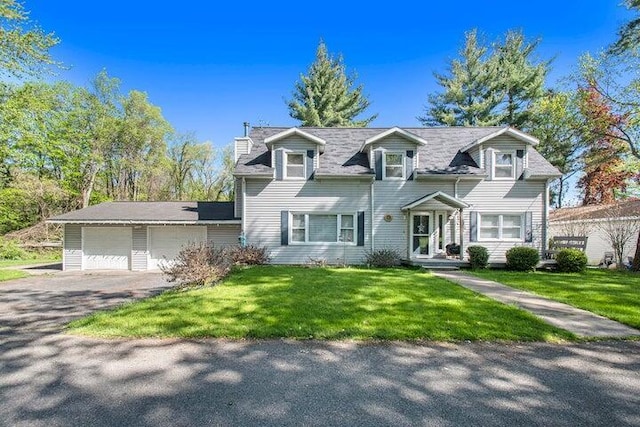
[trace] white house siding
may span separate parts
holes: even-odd
[[[371,144],[370,149],[370,165],[374,165],[375,161],[373,151],[379,148],[389,151],[394,151],[405,152],[408,150],[414,150],[413,165],[414,170],[417,167],[418,157],[417,153],[418,149],[418,145],[403,138],[395,135],[383,139],[375,143]]]
[[[77,224],[66,224],[64,227],[63,260],[63,269],[71,271],[74,270],[81,270],[82,266],[82,237],[81,226]]]
[[[603,258],[605,252],[614,252],[605,232],[598,228],[599,221],[589,220],[590,221],[549,222],[549,234],[550,238],[554,236],[586,235],[588,238],[585,252],[591,265],[598,265]],[[629,256],[633,257],[635,253],[638,235],[636,234],[630,240],[626,248],[625,257]]]
[[[322,258],[332,264],[345,262],[351,264],[359,264],[363,262],[366,250],[369,246],[369,228],[371,223],[369,194],[370,182],[350,180],[270,181],[246,179],[246,201],[245,228],[247,243],[268,247],[273,262],[277,264],[305,264],[312,258]],[[365,211],[365,246],[335,244],[281,245],[281,214],[282,210],[305,213],[355,213]]]
[[[314,169],[318,168],[318,163],[319,159],[317,154],[318,146],[315,142],[309,140],[298,136],[291,136],[278,141],[273,143],[273,148],[274,150],[282,148],[288,151],[292,151],[305,152],[308,150],[312,150],[316,151],[316,155],[314,157]]]
[[[212,245],[217,248],[237,245],[239,242],[238,238],[242,229],[239,224],[234,224],[232,225],[207,225],[207,241],[209,245]]]
[[[133,227],[132,234],[132,243],[131,266],[132,271],[142,271],[147,270],[147,225],[138,225]]]
[[[492,260],[505,260],[505,252],[515,246],[529,246],[541,250],[542,246],[545,181],[530,181],[494,180],[477,182],[463,181],[459,183],[458,192],[458,197],[472,206],[464,211],[464,243],[467,248],[470,244],[485,246],[488,250]],[[480,213],[524,213],[528,211],[532,212],[532,221],[533,243],[503,241],[499,242],[483,241],[469,242],[470,211],[476,211]]]

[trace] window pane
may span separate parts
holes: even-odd
[[[337,215],[309,215],[309,242],[337,242]]]
[[[519,215],[504,215],[503,218],[503,227],[520,227],[521,225],[521,216]]]
[[[499,235],[498,232],[498,228],[481,228],[480,233],[480,238],[485,239],[498,239]]]
[[[403,155],[399,153],[386,153],[385,156],[386,166],[402,166],[403,164]]]
[[[429,234],[430,230],[429,229],[429,216],[420,215],[413,216],[413,235],[422,235]]]
[[[341,218],[341,227],[344,228],[353,228],[353,216],[351,215],[342,215]]]
[[[304,242],[305,240],[305,230],[303,229],[294,229],[296,230],[292,230],[292,236],[291,238],[292,242]]]
[[[505,239],[518,239],[521,237],[520,234],[520,228],[503,228],[502,233],[502,237]]]
[[[305,226],[305,217],[306,216],[297,214],[298,215],[293,215],[292,222],[292,227],[295,228],[304,228]]]
[[[500,167],[496,166],[494,171],[494,175],[495,177],[504,178],[508,178],[513,176],[512,170],[514,169],[511,166],[507,167]]]
[[[354,241],[354,231],[351,229],[342,229],[340,233],[340,241],[342,242],[346,242],[350,243]]]
[[[512,154],[498,153],[496,155],[496,165],[498,165],[509,166],[513,164],[512,161]]]
[[[481,218],[481,226],[484,227],[498,227],[499,225],[499,215],[482,215]]]
[[[303,165],[303,155],[301,154],[288,153],[287,156],[287,163],[290,165]]]
[[[402,167],[393,166],[391,167],[387,166],[385,172],[386,177],[392,177],[396,178],[397,177],[401,178],[403,174],[402,171]]]

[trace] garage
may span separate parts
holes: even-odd
[[[154,226],[148,228],[148,249],[149,253],[148,266],[149,269],[157,269],[163,264],[176,258],[181,249],[190,244],[206,243],[207,237],[207,230],[206,226]]]
[[[132,248],[132,231],[131,227],[82,227],[82,268],[86,270],[126,270],[130,269],[130,260]]]

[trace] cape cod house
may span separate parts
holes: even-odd
[[[188,242],[208,241],[216,245],[237,244],[240,235],[246,243],[269,247],[273,263],[303,264],[312,259],[323,259],[330,263],[360,264],[367,253],[379,249],[395,249],[408,260],[443,258],[454,243],[463,258],[470,243],[487,247],[492,261],[503,260],[506,249],[523,244],[544,251],[547,239],[549,181],[561,174],[534,149],[538,141],[533,137],[511,127],[370,128],[296,128],[258,127],[235,139],[235,199],[233,203],[203,202],[198,203],[170,202],[116,202],[99,205],[56,217],[51,221],[65,224],[64,265],[65,269],[120,268],[142,270],[156,268],[161,259],[170,259]]]

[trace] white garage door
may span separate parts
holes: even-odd
[[[149,227],[148,243],[149,253],[149,258],[148,269],[157,269],[160,265],[172,260],[175,258],[183,247],[193,243],[206,243],[206,226],[168,226],[164,227]]]
[[[132,246],[132,231],[130,227],[84,227],[82,231],[83,265],[83,269],[90,270],[95,269],[126,270],[130,269],[129,262]]]

